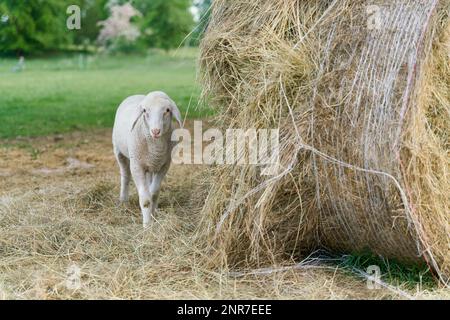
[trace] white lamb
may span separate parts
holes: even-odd
[[[146,95],[138,95],[130,96],[121,103],[117,111],[112,136],[114,152],[120,168],[121,179],[120,202],[128,202],[130,176],[134,180],[139,196],[139,202],[143,217],[143,226],[147,228],[156,209],[158,197],[162,181],[168,170],[171,162],[171,154],[172,148],[171,135],[173,130],[172,121],[172,115],[182,127],[181,114],[175,103],[163,92],[155,91]]]

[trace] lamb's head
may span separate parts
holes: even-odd
[[[150,134],[153,139],[157,139],[171,130],[171,122],[174,117],[182,128],[181,115],[179,109],[173,101],[165,94],[161,92],[155,92],[150,94],[140,103],[140,113],[133,125],[133,129],[140,117],[143,117]]]

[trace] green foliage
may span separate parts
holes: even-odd
[[[25,55],[65,49],[73,45],[86,47],[96,43],[100,28],[98,22],[106,19],[108,15],[107,4],[117,3],[122,4],[129,1],[123,0],[112,1],[104,0],[29,0],[25,1],[9,0],[0,0],[0,55],[10,54],[17,55]],[[193,17],[190,11],[192,0],[135,0],[131,3],[144,15],[136,23],[142,31],[141,42],[133,51],[141,51],[142,47],[153,47],[162,48],[166,50],[179,46],[185,37],[194,27]],[[68,30],[66,26],[68,15],[66,11],[68,6],[74,4],[81,7],[81,30]],[[129,44],[118,41],[115,45],[116,49],[125,47],[125,52],[130,52]]]
[[[98,24],[99,21],[106,19],[108,13],[106,8],[107,0],[29,0],[25,1],[7,0],[0,1],[0,17],[7,17],[7,21],[0,24],[0,54],[32,54],[59,50],[65,48],[70,44],[81,45],[85,46],[94,44],[98,36],[100,28]],[[81,10],[81,29],[77,30],[68,30],[66,26],[68,15],[66,11],[68,6],[73,4],[79,6]]]
[[[195,0],[193,5],[197,8],[199,20],[195,29],[193,33],[193,38],[195,42],[195,44],[198,44],[207,28],[209,22],[211,11],[212,0]]]
[[[364,253],[351,255],[347,255],[343,257],[340,266],[352,272],[356,269],[364,271],[370,266],[376,265],[380,268],[382,279],[388,283],[397,286],[405,286],[413,289],[417,284],[421,284],[424,288],[431,288],[435,286],[436,282],[429,268],[425,265],[416,265],[418,264],[410,265],[399,262],[393,259],[384,259],[367,252]]]
[[[87,45],[95,43],[99,34],[100,28],[97,22],[105,20],[108,16],[108,11],[106,5],[108,1],[106,0],[80,0],[81,15],[82,17],[80,30],[73,30],[74,36],[74,43],[77,45]]]
[[[64,0],[30,0],[26,1],[8,0],[2,0],[0,3],[0,35],[0,54],[23,54],[53,50],[60,48],[63,45],[70,44],[72,35],[68,31],[66,27],[66,9],[68,5],[68,1]]]
[[[0,138],[13,138],[17,136],[39,136],[100,127],[112,127],[115,111],[121,101],[129,95],[146,93],[156,90],[164,90],[175,100],[184,116],[189,106],[188,117],[200,117],[212,113],[209,108],[197,107],[200,90],[195,81],[195,58],[198,52],[194,49],[180,49],[175,53],[165,54],[161,51],[157,51],[145,57],[139,56],[93,56],[79,55],[47,59],[27,59],[25,71],[13,74],[10,69],[17,63],[17,59],[0,59],[0,87],[2,91],[0,98],[0,118],[2,122],[0,129]]]
[[[115,39],[108,42],[108,50],[107,52],[111,54],[145,54],[145,53],[147,49],[145,45],[141,42],[139,41],[132,41],[128,40],[124,37],[119,37]]]
[[[139,21],[142,33],[141,39],[147,46],[152,47],[162,48],[166,50],[177,47],[181,44],[186,35],[190,33],[194,25],[193,17],[189,10],[192,4],[192,0],[134,0],[133,5],[144,15]]]

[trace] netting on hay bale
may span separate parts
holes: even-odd
[[[260,0],[235,1],[215,0],[212,10],[211,21],[201,47],[201,58],[204,92],[221,110],[220,123],[224,128],[280,128],[281,166],[278,176],[262,177],[257,166],[221,166],[211,169],[210,189],[203,211],[202,231],[214,253],[215,261],[229,266],[258,265],[298,256],[320,247],[340,252],[359,252],[367,249],[385,257],[413,263],[427,263],[445,282],[450,274],[449,132],[450,126],[450,0],[376,0],[372,1],[354,0]]]

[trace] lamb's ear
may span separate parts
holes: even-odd
[[[181,114],[176,104],[172,101],[171,100],[171,105],[172,113],[175,118],[179,124],[180,128],[184,127],[183,126],[181,116]]]
[[[135,126],[140,118],[141,118],[145,111],[145,109],[141,107],[139,108],[141,109],[138,115],[134,121],[132,125],[131,131],[133,131],[135,127]]]

